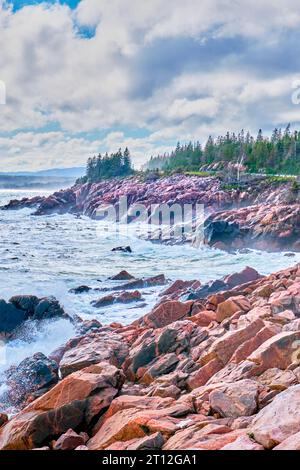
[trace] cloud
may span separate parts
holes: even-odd
[[[300,11],[298,0],[262,0],[258,2],[247,0],[173,0],[172,5],[164,0],[153,0],[145,2],[138,0],[81,0],[76,8],[71,9],[66,4],[42,2],[13,11],[4,0],[0,0],[0,35],[2,44],[0,58],[0,79],[6,82],[7,104],[0,107],[0,160],[6,169],[24,169],[83,164],[90,154],[127,145],[131,148],[137,166],[146,160],[150,155],[169,150],[178,140],[205,140],[210,133],[217,135],[229,129],[237,131],[242,127],[255,131],[260,127],[270,130],[272,126],[284,125],[287,118],[296,124],[300,122],[299,110],[291,103],[292,82],[299,77],[300,60],[294,50],[299,41]],[[59,131],[50,132],[53,127]]]

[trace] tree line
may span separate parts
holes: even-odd
[[[264,136],[261,128],[256,137],[242,131],[238,134],[227,132],[224,136],[220,136],[215,139],[210,135],[203,149],[199,142],[186,144],[182,145],[178,143],[175,150],[167,154],[151,157],[147,165],[147,169],[154,170],[174,170],[197,171],[203,166],[222,161],[235,163],[242,162],[249,172],[273,174],[290,174],[292,175],[300,173],[300,132],[296,131],[292,132],[289,124],[284,131],[276,128],[272,133],[271,137]]]
[[[117,177],[123,177],[130,176],[134,171],[132,165],[131,157],[129,149],[127,147],[123,153],[121,148],[117,152],[109,154],[107,153],[103,156],[100,154],[97,156],[92,157],[88,159],[86,170],[86,175],[77,182],[96,182]]]

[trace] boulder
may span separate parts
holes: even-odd
[[[295,385],[284,391],[275,397],[272,402],[260,411],[255,418],[250,428],[251,434],[255,440],[258,443],[269,449],[278,445],[295,434],[300,432],[300,385]]]
[[[56,318],[64,318],[71,319],[64,311],[57,300],[53,297],[46,297],[41,299],[40,299],[34,310],[32,317],[33,320],[40,320]]]
[[[191,310],[193,303],[191,302],[182,302],[174,300],[175,301],[168,301],[164,302],[158,306],[151,312],[142,318],[142,324],[144,324],[149,328],[160,328],[168,325],[169,324],[185,318],[190,315]]]
[[[173,371],[176,367],[179,361],[178,357],[174,353],[170,353],[164,355],[150,363],[145,372],[142,376],[140,380],[142,383],[149,384],[154,381],[156,377],[167,374]]]
[[[251,309],[251,305],[248,299],[244,296],[234,296],[236,297],[231,297],[218,305],[216,313],[216,321],[221,322],[226,318],[233,316],[235,313],[239,312],[246,313]]]
[[[126,290],[143,288],[159,286],[164,285],[166,284],[166,280],[164,275],[162,274],[160,275],[159,275],[147,278],[139,279],[134,279],[124,284],[118,285],[120,286],[115,286],[110,290]]]
[[[291,450],[289,451],[296,450],[300,450],[300,432],[297,432],[281,442],[282,443],[278,445],[273,448],[273,450]]]
[[[247,358],[256,365],[257,373],[262,373],[270,368],[276,367],[282,369],[286,369],[291,364],[298,361],[298,357],[300,336],[300,331],[294,332],[285,332],[277,334],[266,341]]]
[[[77,447],[85,444],[85,441],[83,437],[75,432],[71,429],[69,429],[66,433],[62,434],[59,438],[55,443],[53,447],[53,450],[61,450],[65,451],[72,450],[76,449]]]
[[[252,439],[249,436],[245,435],[246,436],[242,436],[238,437],[235,441],[226,445],[219,450],[223,451],[230,450],[239,451],[243,450],[248,451],[253,450],[260,451],[265,450],[263,446],[258,444]]]
[[[248,266],[241,271],[242,272],[232,274],[225,277],[224,281],[227,285],[229,289],[231,289],[237,286],[253,281],[260,279],[262,277],[256,270]]]
[[[201,421],[197,424],[193,425],[192,421],[189,426],[187,425],[186,429],[178,430],[166,443],[163,447],[163,451],[176,450],[202,449],[208,448],[208,450],[216,450],[235,440],[241,433],[245,434],[245,431],[238,430],[233,432],[228,426],[216,423],[202,422]]]
[[[8,389],[6,393],[10,403],[16,406],[18,406],[25,402],[30,396],[32,397],[46,391],[58,382],[58,368],[56,362],[49,359],[42,353],[37,353],[32,356],[23,360],[18,366],[12,367],[6,372],[6,376]]]
[[[85,285],[80,285],[82,286],[79,286],[75,288],[70,289],[69,291],[70,293],[79,294],[85,293],[90,291],[91,290],[93,289]]]
[[[113,252],[117,252],[132,253],[132,250],[130,246],[119,246],[121,247],[116,247],[111,250]]]
[[[106,331],[99,330],[77,339],[77,341],[70,341],[67,345],[59,364],[61,374],[64,377],[73,372],[84,368],[90,365],[105,361],[117,366],[120,367],[128,355],[128,346],[121,336],[113,332],[110,334]]]
[[[189,390],[193,390],[206,384],[211,377],[213,376],[224,367],[224,363],[217,358],[213,358],[208,363],[201,367],[190,375],[187,381],[187,386]]]
[[[218,358],[225,365],[229,361],[233,354],[239,346],[255,336],[261,329],[265,326],[263,320],[257,319],[245,327],[236,330],[230,331],[214,341],[206,354],[206,351],[201,359],[203,363],[207,363],[214,358]]]
[[[129,292],[124,291],[119,294],[114,294],[108,295],[99,299],[95,301],[90,302],[95,308],[99,308],[117,303],[124,303],[124,304],[141,300],[142,297],[140,292],[137,290]]]
[[[211,295],[227,289],[227,284],[222,280],[213,280],[204,285],[199,289],[198,289],[193,292],[192,292],[187,296],[186,300],[190,300],[203,299]]]
[[[260,330],[258,333],[251,338],[240,345],[236,350],[231,358],[232,362],[238,363],[244,360],[248,357],[261,345],[266,341],[274,336],[279,333],[279,328],[275,325],[268,325]]]
[[[212,412],[216,412],[222,417],[236,418],[246,416],[251,416],[257,411],[258,403],[259,385],[255,382],[251,380],[243,380],[230,384],[212,391],[209,396],[209,401]]]
[[[0,299],[0,338],[9,338],[13,334],[14,330],[22,324],[27,318],[26,314],[23,310],[17,309],[12,303],[8,303],[4,300]]]
[[[29,317],[33,315],[36,307],[39,303],[39,299],[35,296],[31,295],[17,295],[19,296],[14,296],[8,301],[11,303],[18,309],[22,310],[26,312],[26,316]]]
[[[222,220],[210,221],[209,217],[204,224],[204,240],[205,244],[212,245],[217,242],[230,243],[234,240],[240,235],[241,231],[238,223],[233,222],[229,222]]]
[[[4,413],[0,413],[0,427],[2,427],[8,420],[8,416]]]
[[[90,450],[101,450],[107,448],[117,441],[128,441],[132,439],[144,437],[155,432],[160,432],[166,438],[175,433],[179,421],[178,417],[186,416],[191,410],[191,406],[179,404],[156,410],[151,409],[145,410],[139,410],[132,408],[120,411],[104,421],[98,432],[88,441],[87,445]]]
[[[70,429],[75,429],[84,424],[88,426],[94,418],[107,408],[122,386],[124,379],[123,374],[115,367],[105,362],[92,366],[68,376],[56,385],[52,389],[29,405],[0,429],[0,450],[27,450],[42,446],[64,433]]]
[[[122,281],[135,279],[135,277],[130,274],[125,270],[120,271],[117,275],[109,277],[110,280],[118,281]]]
[[[129,445],[127,448],[128,451],[145,450],[160,450],[164,444],[165,440],[161,432],[156,432],[152,434],[143,438],[139,439],[135,442]]]

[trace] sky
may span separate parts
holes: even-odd
[[[255,135],[260,127],[267,134],[275,127],[284,127],[289,123],[300,130],[300,105],[292,101],[293,86],[300,88],[300,4],[299,0],[175,0],[80,0],[50,1],[0,0],[0,103],[6,88],[6,104],[0,104],[0,171],[20,171],[84,165],[88,157],[101,152],[111,152],[127,145],[131,151],[136,169],[152,155],[170,151],[178,141],[184,142],[192,140],[204,143],[209,135],[217,136],[228,131],[249,130]]]

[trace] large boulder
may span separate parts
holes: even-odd
[[[260,279],[262,277],[256,270],[252,268],[247,266],[240,272],[229,275],[224,278],[224,282],[227,284],[230,289],[243,284]]]
[[[205,221],[204,230],[204,240],[206,244],[211,245],[215,244],[217,242],[221,242],[226,243],[230,242],[236,238],[240,236],[240,228],[238,223],[225,221],[225,220],[210,221],[210,217]]]
[[[83,436],[78,434],[71,429],[70,428],[67,432],[61,435],[54,445],[53,450],[64,450],[62,451],[71,450],[75,450],[77,447],[85,444],[85,440]]]
[[[236,297],[231,297],[218,305],[216,313],[216,321],[221,322],[226,318],[231,316],[238,312],[245,313],[251,309],[251,305],[248,299],[244,296],[234,296]]]
[[[124,379],[122,372],[113,366],[103,362],[72,374],[60,382],[44,395],[33,402],[0,429],[0,450],[27,450],[45,445],[70,429],[75,429],[81,426],[88,426],[92,420],[107,408],[122,386]]]
[[[219,359],[225,365],[230,359],[236,350],[237,348],[257,334],[265,325],[263,321],[258,319],[243,328],[240,328],[236,330],[230,331],[214,341],[212,345],[207,352],[205,352],[202,358],[202,362],[206,363],[215,358]]]
[[[257,382],[250,380],[241,380],[236,383],[225,385],[225,386],[212,391],[209,396],[209,402],[212,411],[219,413],[221,417],[237,418],[244,416],[251,416],[257,411],[258,403],[259,385]]]
[[[166,326],[171,323],[181,320],[190,315],[193,304],[193,302],[182,302],[174,300],[164,302],[155,308],[148,314],[142,318],[142,324],[144,324],[150,328],[160,328]]]
[[[150,409],[142,410],[134,408],[126,409],[119,411],[104,421],[98,432],[89,440],[87,445],[90,450],[101,450],[107,448],[117,441],[129,441],[136,438],[143,438],[154,433],[159,432],[166,438],[174,434],[180,421],[178,418],[183,417],[191,412],[191,406],[182,404],[174,404],[165,408],[157,409]]]
[[[111,294],[94,301],[90,302],[95,308],[99,308],[117,303],[121,303],[125,304],[133,302],[140,301],[142,297],[141,298],[141,293],[138,290],[127,292],[126,291],[122,292],[119,294]]]
[[[93,364],[106,361],[118,367],[120,367],[128,355],[128,346],[121,336],[110,330],[105,330],[103,331],[100,330],[70,341],[66,346],[65,351],[60,361],[59,365],[62,376],[64,377],[71,373]]]
[[[65,313],[63,309],[60,305],[57,299],[53,297],[48,297],[40,299],[34,310],[32,318],[34,320],[40,320],[56,318],[65,318],[70,319],[70,317]]]
[[[0,338],[9,338],[13,334],[14,330],[20,326],[26,319],[26,313],[22,310],[17,309],[14,305],[5,301],[1,299],[0,302]]]
[[[260,443],[266,448],[273,448],[300,431],[300,385],[295,385],[275,397],[273,401],[259,412],[254,420],[250,429],[252,435],[256,442]]]
[[[25,359],[17,366],[12,367],[6,372],[6,376],[8,389],[5,394],[11,404],[18,406],[24,403],[27,398],[43,393],[58,382],[58,368],[56,363],[48,358],[42,353],[37,353],[32,356]]]

